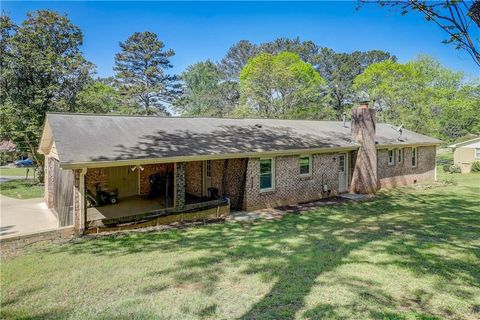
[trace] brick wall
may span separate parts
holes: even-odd
[[[234,209],[243,209],[243,198],[245,179],[245,172],[247,168],[247,159],[243,158],[237,159],[215,160],[211,162],[212,174],[212,187],[219,189],[219,195],[230,198],[231,207]]]
[[[150,185],[149,178],[151,174],[158,173],[164,174],[168,171],[172,172],[174,169],[174,164],[172,163],[168,163],[166,164],[153,164],[143,165],[141,166],[145,169],[144,170],[140,170],[140,194],[142,195],[146,195],[150,193]]]
[[[242,207],[244,184],[244,177],[246,169],[246,158],[241,158],[239,159],[211,160],[211,186],[219,190],[219,195],[230,198],[232,208],[237,209],[241,209]],[[203,194],[203,161],[196,161],[194,162],[187,162],[185,168],[186,192],[201,197]]]
[[[397,162],[397,155],[395,151],[395,165],[388,165],[388,149],[384,149],[378,150],[378,175],[381,188],[385,188],[405,185],[415,183],[433,181],[435,177],[436,148],[433,146],[417,147],[418,152],[417,166],[413,167],[411,163],[412,153],[412,148],[408,147],[404,148],[404,160],[400,163]]]
[[[245,209],[252,210],[315,200],[327,195],[322,193],[322,175],[324,175],[324,180],[329,186],[332,191],[331,195],[338,194],[338,171],[337,173],[338,159],[337,154],[331,153],[326,154],[317,154],[312,156],[312,172],[311,176],[307,177],[300,176],[299,169],[299,156],[276,157],[275,162],[275,191],[260,192],[260,183],[259,179],[260,163],[258,158],[253,159],[249,159],[247,169],[246,189],[245,198]]]
[[[107,183],[106,170],[105,168],[95,168],[91,169],[87,169],[87,172],[85,176],[86,182],[86,186],[87,190],[88,190],[94,194],[96,193],[96,185],[99,184],[101,188],[102,187],[106,187]]]
[[[54,159],[46,155],[45,160],[45,190],[44,197],[46,204],[48,208],[53,208],[54,206],[55,181],[54,176]]]
[[[187,162],[185,166],[185,174],[186,192],[193,195],[200,197],[203,195],[202,184],[202,179],[203,161],[194,161],[192,162]]]
[[[74,177],[73,190],[73,224],[74,228],[78,234],[83,231],[85,227],[83,223],[82,224],[81,213],[81,205],[80,182],[80,176],[81,170],[73,170]]]

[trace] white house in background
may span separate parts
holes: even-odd
[[[471,171],[471,166],[474,161],[480,161],[480,137],[478,137],[473,139],[455,144],[449,145],[450,148],[453,148],[454,152],[454,164],[460,166],[462,173],[467,173]]]

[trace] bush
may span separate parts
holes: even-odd
[[[445,173],[449,173],[450,171],[450,167],[453,165],[449,164],[444,164],[443,166],[443,170]]]
[[[457,165],[451,165],[449,169],[449,172],[452,173],[461,173],[461,168]]]
[[[471,166],[471,172],[474,173],[480,172],[480,161],[474,161]]]

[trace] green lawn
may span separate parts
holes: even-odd
[[[4,167],[0,167],[0,177],[3,176],[14,176],[25,177],[26,175],[27,168],[22,168],[10,167],[6,168]],[[33,177],[34,169],[35,168],[30,168],[29,174],[29,178],[32,177]]]
[[[17,180],[11,180],[0,184],[0,194],[10,197],[14,198],[23,199],[27,199],[43,197],[44,193],[44,186],[37,183],[30,179],[26,180],[27,179],[19,179]]]
[[[441,166],[447,164],[453,165],[454,160],[453,155],[452,149],[448,148],[441,148],[437,149],[437,165]]]
[[[363,319],[480,319],[480,175],[454,175],[455,184],[437,187],[411,187],[381,192],[373,201],[325,207],[301,214],[291,214],[278,221],[258,221],[252,224],[229,223],[209,225],[174,231],[139,233],[93,239],[60,245],[42,245],[31,248],[21,256],[3,261],[1,271],[1,316],[5,318],[35,319],[54,318],[85,319]]]

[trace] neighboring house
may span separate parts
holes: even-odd
[[[353,110],[352,123],[328,121],[250,119],[155,117],[111,115],[47,114],[39,151],[46,156],[45,195],[47,205],[57,213],[61,225],[73,224],[79,232],[89,227],[121,221],[150,212],[161,213],[191,212],[205,208],[228,206],[235,210],[252,210],[315,200],[345,192],[374,193],[380,188],[434,180],[435,170],[436,146],[442,141],[406,130],[400,131],[388,124],[375,124],[375,111],[365,104]],[[97,186],[119,188],[119,204],[87,209],[85,198],[87,193],[94,194]],[[155,172],[157,180],[154,199],[147,196],[152,193],[150,179]],[[216,188],[220,197],[212,200],[210,188]]]
[[[480,161],[480,137],[479,137],[466,141],[454,144],[448,146],[449,148],[453,148],[454,152],[454,164],[459,166],[462,173],[469,173],[471,170],[471,166],[474,161]]]

